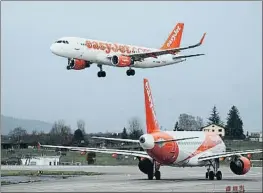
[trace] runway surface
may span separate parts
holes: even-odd
[[[262,192],[262,168],[252,168],[245,176],[238,176],[232,173],[228,167],[221,167],[220,169],[223,174],[223,178],[221,181],[213,180],[215,181],[206,180],[205,175],[206,167],[198,168],[185,168],[161,167],[161,180],[147,180],[147,176],[140,172],[137,166],[40,166],[1,166],[1,170],[40,170],[57,170],[70,171],[74,170],[77,171],[100,172],[106,173],[105,175],[91,176],[84,176],[55,180],[51,182],[38,182],[27,184],[22,184],[6,185],[1,187],[1,192],[35,192],[40,191],[51,192],[55,191],[72,192],[86,192],[97,191],[104,192],[137,191],[144,192],[148,191],[155,192],[172,192],[220,192],[225,192],[227,186],[237,186],[244,185],[245,191],[248,192]]]

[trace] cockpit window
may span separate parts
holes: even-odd
[[[64,40],[59,40],[54,43],[60,43],[69,44],[69,42]]]

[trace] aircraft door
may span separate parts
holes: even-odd
[[[84,46],[79,42],[77,42],[74,47],[75,57],[76,58],[82,59],[81,58],[83,57],[84,51]]]

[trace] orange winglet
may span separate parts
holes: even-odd
[[[37,143],[37,145],[38,151],[40,149],[41,145],[38,141]]]
[[[202,44],[206,35],[206,33],[204,33],[200,41],[200,44]]]

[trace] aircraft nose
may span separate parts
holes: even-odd
[[[55,47],[53,43],[50,47],[51,52],[54,53],[55,51]]]

